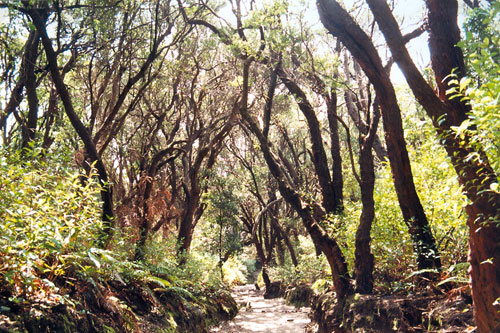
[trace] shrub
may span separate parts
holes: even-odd
[[[56,156],[46,155],[39,149],[13,152],[5,150],[0,151],[0,172],[3,176],[0,180],[0,244],[0,273],[3,285],[10,289],[12,296],[11,300],[20,301],[31,299],[57,301],[61,298],[53,282],[59,276],[63,275],[73,267],[73,261],[77,258],[92,261],[96,255],[87,251],[94,247],[101,226],[100,216],[99,185],[90,177],[86,177],[70,167],[65,167]]]

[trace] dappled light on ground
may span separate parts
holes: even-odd
[[[297,309],[284,303],[284,299],[280,298],[276,299],[263,299],[264,291],[257,291],[253,285],[240,286],[235,288],[232,294],[241,308],[239,313],[233,321],[225,323],[219,327],[213,329],[211,332],[220,332],[229,333],[234,332],[243,333],[258,332],[281,333],[290,333],[303,332],[306,325],[311,322],[307,315],[309,308],[303,308]]]

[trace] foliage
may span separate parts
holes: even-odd
[[[467,202],[457,181],[455,173],[445,152],[438,141],[433,138],[434,134],[432,126],[428,120],[422,117],[421,112],[414,104],[410,109],[416,110],[407,113],[404,119],[405,133],[409,143],[409,151],[415,184],[441,253],[444,270],[465,262],[467,258],[467,242],[468,238],[464,208]],[[377,265],[376,269],[390,281],[407,278],[411,275],[415,268],[411,241],[406,231],[393,187],[389,165],[385,165],[379,170],[376,182],[375,196],[376,208],[376,222],[372,233],[373,241],[373,249],[376,259]],[[465,265],[459,265],[460,269],[452,272],[463,278],[467,274]]]
[[[464,53],[466,62],[470,71],[468,74],[480,83],[488,82],[489,77],[494,71],[495,67],[500,64],[500,50],[499,46],[500,40],[499,34],[500,12],[500,3],[492,3],[490,7],[486,8],[478,7],[470,11],[464,24],[465,36],[464,40],[460,41],[459,45],[462,49]]]
[[[213,176],[211,180],[211,190],[204,194],[203,200],[207,207],[203,217],[204,224],[201,237],[203,236],[204,250],[210,253],[219,255],[219,259],[225,259],[241,250],[240,225],[238,218],[238,199],[236,195],[236,187],[235,180],[228,177],[224,178],[217,176]]]
[[[147,276],[158,276],[168,281],[168,286],[177,286],[185,289],[195,294],[199,293],[206,289],[218,289],[223,288],[223,284],[218,273],[217,265],[218,259],[214,255],[204,251],[191,251],[187,256],[186,264],[178,266],[177,247],[176,239],[172,233],[169,237],[163,237],[159,236],[152,239],[146,250],[145,260],[142,263],[144,271]]]
[[[49,154],[39,149],[29,151],[15,152],[4,150],[0,151],[0,171],[5,176],[0,179],[0,217],[3,222],[0,226],[0,271],[3,288],[8,288],[12,302],[45,302],[50,304],[67,303],[72,304],[66,289],[78,281],[86,281],[95,286],[114,280],[123,283],[153,283],[164,288],[179,288],[188,293],[198,294],[207,289],[218,290],[223,286],[216,271],[217,259],[209,254],[192,254],[184,268],[177,265],[175,238],[155,239],[148,248],[147,259],[144,263],[129,261],[133,251],[133,244],[124,232],[117,233],[111,245],[113,251],[96,248],[97,236],[101,227],[99,194],[100,188],[94,178],[83,175],[68,165],[63,155]]]
[[[247,3],[234,2],[233,14],[241,16],[241,29],[231,27],[223,8],[219,17],[212,15],[224,6],[224,2],[133,2],[85,1],[93,6],[57,9],[58,2],[46,2],[53,9],[46,23],[77,114],[86,126],[113,185],[117,226],[114,237],[106,249],[98,249],[96,237],[102,231],[100,190],[94,173],[84,174],[75,165],[87,167],[84,153],[68,118],[64,115],[40,45],[35,65],[37,105],[36,140],[46,135],[59,148],[49,152],[36,148],[39,142],[32,143],[31,150],[17,151],[30,105],[24,98],[4,119],[0,160],[0,277],[13,302],[71,302],[66,293],[80,281],[95,287],[117,282],[121,285],[145,285],[154,299],[154,292],[172,293],[184,300],[213,295],[230,285],[250,282],[256,268],[250,236],[256,229],[265,252],[274,245],[267,267],[271,280],[281,280],[286,284],[312,283],[316,290],[325,290],[332,281],[325,255],[318,255],[295,209],[280,196],[277,184],[261,157],[260,147],[237,115],[242,99],[241,59],[253,60],[249,76],[248,109],[260,127],[268,127],[267,138],[289,185],[294,187],[304,201],[322,204],[307,120],[279,79],[268,120],[263,113],[269,99],[270,73],[278,58],[283,73],[303,89],[318,117],[329,166],[333,168],[329,127],[324,96],[336,94],[338,113],[349,129],[356,168],[359,130],[348,118],[343,97],[366,84],[368,99],[374,99],[370,86],[359,72],[351,81],[349,57],[324,31],[318,32],[307,21],[306,4],[279,0]],[[467,203],[448,160],[428,119],[404,86],[396,89],[403,113],[405,135],[417,190],[439,247],[443,264],[442,284],[452,281],[462,283],[466,278],[467,231],[464,208]],[[459,80],[452,76],[450,94],[467,100],[472,106],[468,121],[452,129],[457,137],[472,137],[471,145],[480,145],[486,156],[473,155],[469,158],[489,159],[496,172],[500,174],[500,43],[499,4],[493,3],[491,7],[474,9],[465,24],[466,39],[460,43],[470,68],[469,76]],[[413,245],[402,217],[389,164],[376,164],[376,217],[372,231],[372,250],[375,256],[377,290],[384,292],[413,289],[416,272]],[[347,130],[340,128],[343,177],[344,211],[321,220],[321,226],[338,242],[351,270],[355,259],[354,242],[362,208],[359,189],[346,148]],[[9,8],[10,21],[0,21],[0,62],[1,108],[7,104],[20,77],[27,35],[33,27],[29,17]],[[289,235],[297,254],[298,266],[294,266],[287,250],[279,252],[272,237],[278,233],[270,223],[261,222],[272,215]],[[191,217],[194,240],[185,262],[179,265],[179,225]],[[149,233],[142,262],[131,261],[141,227]],[[166,33],[151,64],[147,64],[158,34]],[[281,199],[262,217],[259,213],[272,199]],[[153,188],[148,199],[144,193],[149,180]],[[369,14],[359,5],[359,17]],[[362,104],[363,95],[360,89],[357,104]],[[488,190],[499,192],[497,182]],[[156,7],[159,20],[153,19]]]
[[[459,80],[452,73],[450,83],[452,87],[446,92],[453,97],[467,100],[471,107],[469,118],[458,127],[453,128],[457,137],[463,138],[466,134],[471,136],[472,140],[469,144],[481,146],[496,174],[500,174],[500,133],[498,129],[500,125],[500,116],[498,112],[500,105],[500,77],[500,31],[498,23],[500,19],[500,4],[496,3],[488,10],[479,8],[471,12],[468,20],[465,24],[465,28],[468,32],[464,40],[460,44],[466,55],[474,71],[470,75]],[[472,155],[468,158],[482,159],[482,156]],[[498,187],[496,184],[491,190],[498,191]]]
[[[315,250],[312,240],[308,237],[300,235],[298,243],[296,245],[298,260],[298,266],[294,268],[288,255],[285,259],[285,264],[282,266],[270,267],[268,272],[271,278],[271,279],[280,280],[286,284],[284,285],[296,285],[304,283],[312,283],[318,280],[328,278],[329,280],[328,265],[324,255],[317,256]]]
[[[238,257],[231,257],[224,263],[223,267],[224,275],[223,273],[224,278],[224,282],[231,286],[236,285],[240,285],[244,284],[248,282],[246,277],[248,274],[247,265]]]
[[[49,155],[39,149],[11,152],[4,148],[0,153],[0,171],[3,176],[0,180],[0,218],[3,222],[0,226],[0,264],[3,283],[12,288],[12,296],[18,300],[52,298],[52,302],[59,296],[54,296],[53,292],[57,291],[53,283],[56,278],[66,274],[76,257],[81,261],[81,265],[95,260],[95,248],[96,236],[101,226],[98,193],[100,189],[94,180],[57,161],[57,156]]]

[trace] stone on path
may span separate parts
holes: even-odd
[[[240,306],[240,311],[233,321],[227,322],[218,327],[211,330],[211,332],[232,333],[250,333],[257,332],[280,333],[295,333],[304,332],[306,325],[310,323],[308,316],[309,308],[305,308],[297,309],[284,303],[284,299],[280,298],[276,299],[263,299],[264,290],[257,291],[254,285],[237,286],[232,294],[236,301]]]

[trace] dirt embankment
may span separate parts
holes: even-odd
[[[186,290],[178,287],[165,287],[152,283],[147,284],[131,283],[127,284],[117,281],[108,281],[104,283],[96,283],[92,284],[79,282],[67,293],[65,303],[25,302],[19,304],[9,301],[9,293],[0,292],[0,332],[62,332],[66,333],[83,332],[183,332],[198,333],[207,332],[210,326],[215,325],[224,320],[230,320],[236,315],[237,305],[232,297],[227,292],[206,290],[199,294],[193,294]]]

